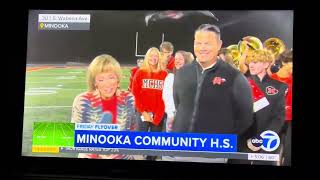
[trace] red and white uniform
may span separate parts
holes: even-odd
[[[272,78],[279,81],[287,84],[288,86],[288,91],[286,97],[286,108],[285,106],[286,114],[286,121],[291,121],[292,119],[292,81],[293,83],[292,75],[286,78],[282,78],[280,77],[275,73],[271,75],[271,79]]]
[[[153,114],[153,124],[157,126],[161,121],[163,117],[165,109],[164,104],[162,97],[162,92],[164,84],[164,81],[167,75],[167,71],[162,71],[149,73],[144,70],[139,69],[134,77],[133,84],[132,92],[135,98],[136,107],[137,111],[141,113],[145,111],[146,112],[152,112]]]
[[[252,90],[252,94],[254,102],[253,107],[253,111],[256,112],[265,107],[269,105],[269,102],[262,91],[252,79],[248,79],[249,84]]]

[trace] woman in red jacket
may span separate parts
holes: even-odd
[[[162,131],[162,125],[164,118],[164,103],[162,97],[162,93],[164,82],[164,80],[167,75],[167,73],[161,65],[159,58],[160,58],[160,53],[158,49],[153,47],[146,52],[145,58],[141,67],[136,73],[134,77],[132,92],[135,98],[136,107],[137,111],[137,117],[138,131],[148,131],[155,132]]]

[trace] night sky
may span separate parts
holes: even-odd
[[[189,15],[178,20],[170,19],[161,19],[146,26],[145,21],[145,15],[154,11],[55,11],[34,10],[29,12],[28,43],[28,64],[59,64],[69,62],[77,62],[90,63],[95,56],[102,54],[109,54],[113,56],[122,64],[134,64],[137,58],[135,55],[135,42],[136,32],[139,32],[138,47],[138,54],[145,54],[148,48],[153,46],[159,47],[162,37],[162,33],[164,33],[164,40],[172,42],[176,50],[184,50],[193,52],[193,37],[194,31],[200,24],[207,23],[219,25],[224,48],[225,47],[232,44],[237,44],[242,37],[250,35],[255,36],[263,42],[268,38],[275,37],[282,39],[288,48],[292,48],[293,34],[293,11],[212,11],[219,20],[219,21],[204,15],[199,14]],[[38,14],[45,14],[91,14],[91,23],[89,31],[38,31]]]

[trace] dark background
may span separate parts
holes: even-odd
[[[172,42],[176,50],[184,50],[193,52],[193,46],[194,30],[200,25],[204,23],[210,23],[218,25],[221,30],[221,37],[225,47],[232,44],[237,44],[241,38],[250,35],[255,36],[263,42],[270,37],[276,37],[282,39],[288,48],[292,48],[293,34],[293,11],[287,10],[268,10],[248,11],[244,10],[232,11],[212,11],[219,20],[197,13],[183,17],[178,20],[168,18],[152,22],[146,27],[145,16],[149,13],[158,12],[160,11],[58,11],[34,10],[29,12],[28,43],[28,64],[63,63],[70,61],[88,63],[96,56],[105,53],[112,55],[123,64],[134,64],[136,59],[135,54],[135,44],[136,32],[139,32],[138,46],[137,50],[139,55],[144,55],[148,49],[153,46],[157,47],[161,44],[162,34],[164,32],[164,40]],[[91,14],[91,23],[89,31],[69,30],[71,31],[38,31],[38,14],[45,14],[43,13],[76,14]]]

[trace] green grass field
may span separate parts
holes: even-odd
[[[36,122],[71,122],[71,107],[75,96],[87,90],[86,77],[86,68],[50,68],[48,69],[44,69],[26,72],[25,101],[23,135],[23,140],[22,155],[27,156],[45,156],[76,157],[76,155],[64,153],[58,154],[36,153],[32,153],[32,140],[33,124]],[[130,73],[130,68],[123,68],[123,77],[121,80],[121,89],[127,90],[128,88]],[[43,130],[48,132],[48,129]]]

